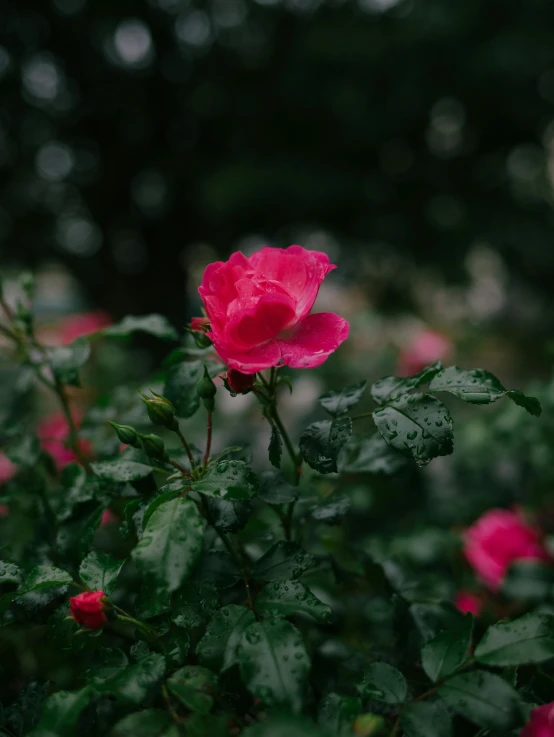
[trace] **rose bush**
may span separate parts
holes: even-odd
[[[207,268],[200,289],[208,317],[194,319],[182,337],[161,315],[131,316],[64,345],[44,346],[35,325],[28,278],[14,304],[0,297],[8,387],[0,422],[4,459],[0,490],[0,732],[12,737],[125,737],[129,735],[169,737],[370,737],[472,737],[492,734],[534,737],[550,734],[554,641],[554,567],[549,552],[553,527],[550,512],[552,441],[550,423],[539,420],[540,400],[506,388],[488,371],[430,363],[409,376],[357,377],[352,384],[328,387],[308,414],[295,397],[314,386],[288,369],[314,367],[330,358],[328,375],[334,375],[349,324],[337,314],[310,314],[321,282],[333,268],[324,254],[294,246],[284,250],[265,248],[247,258],[240,253]],[[154,374],[109,390],[81,389],[91,368],[95,386],[107,386],[89,347],[131,337],[141,331],[171,344],[168,357]],[[452,458],[456,399],[471,405],[491,404],[507,399],[497,414],[457,425],[458,453]],[[548,418],[554,410],[553,386],[538,387]]]

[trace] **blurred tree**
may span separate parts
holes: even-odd
[[[454,5],[447,0],[229,0],[193,3],[187,0],[4,0],[0,7],[0,244],[2,260],[34,265],[46,258],[61,258],[84,283],[92,299],[114,313],[160,311],[181,323],[185,316],[185,269],[194,257],[194,244],[209,243],[223,256],[244,236],[257,233],[284,246],[301,225],[330,231],[357,256],[356,244],[377,244],[411,255],[419,263],[434,262],[450,279],[458,275],[469,246],[483,241],[501,253],[515,275],[548,295],[554,275],[552,188],[554,137],[554,6],[541,0],[469,0]]]

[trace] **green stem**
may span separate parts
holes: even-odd
[[[210,456],[212,440],[212,435],[213,423],[212,421],[213,417],[213,413],[209,410],[207,418],[207,435],[206,448],[203,460],[203,469],[207,468],[208,461]]]
[[[171,465],[177,469],[188,479],[192,479],[192,475],[186,468],[176,461],[170,458],[167,462]]]
[[[353,416],[352,415],[350,419],[353,421],[359,420],[361,419],[368,418],[372,417],[373,413],[371,410],[370,412],[362,413],[358,415]]]
[[[179,426],[175,431],[181,442],[185,450],[189,460],[191,467],[192,473],[195,474],[197,469],[192,452]]]

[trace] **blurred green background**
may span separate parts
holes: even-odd
[[[464,0],[190,0],[3,0],[0,6],[0,253],[5,272],[29,266],[44,274],[38,307],[44,314],[100,306],[116,319],[127,313],[162,312],[180,327],[200,308],[196,291],[205,264],[234,250],[294,243],[327,251],[340,268],[324,301],[351,318],[365,313],[367,333],[383,315],[412,315],[448,334],[461,346],[468,336],[487,344],[490,369],[508,357],[517,375],[528,375],[549,369],[548,341],[554,320],[554,5],[543,0]],[[396,323],[388,334],[401,335]]]

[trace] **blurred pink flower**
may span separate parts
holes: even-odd
[[[321,365],[349,335],[349,323],[340,316],[329,312],[310,314],[321,284],[327,274],[335,268],[325,253],[313,251],[294,245],[286,249],[266,247],[247,257],[240,252],[233,253],[227,262],[217,262],[207,265],[199,291],[211,325],[210,337],[219,356],[233,369],[249,375],[270,367],[284,364],[294,368],[310,368]]]
[[[9,516],[9,509],[8,505],[4,504],[0,504],[0,518],[4,518]]]
[[[42,448],[50,454],[59,468],[62,468],[77,459],[72,449],[66,446],[65,442],[68,436],[69,430],[67,421],[65,417],[62,413],[55,413],[44,418],[38,423],[37,432]],[[79,437],[79,446],[83,454],[87,456],[91,456],[91,446],[89,441]],[[73,418],[77,427],[81,424],[75,414]]]
[[[468,591],[461,590],[457,593],[454,602],[457,609],[465,614],[469,612],[476,617],[480,615],[483,605],[480,599],[474,594]]]
[[[13,463],[10,460],[5,454],[0,452],[0,485],[10,480],[15,474],[17,470],[17,466]]]
[[[529,721],[520,733],[520,737],[554,737],[554,702],[535,708],[531,712]]]
[[[101,520],[100,527],[105,527],[103,526],[114,524],[118,522],[118,517],[108,508],[106,508],[103,513]]]
[[[453,351],[453,346],[450,340],[445,336],[439,332],[428,329],[423,329],[414,336],[407,346],[402,349],[398,357],[397,372],[398,376],[409,376],[419,372],[426,366],[433,363],[438,360],[444,360],[451,356]]]
[[[108,313],[100,310],[79,313],[61,319],[56,327],[57,337],[59,344],[66,345],[72,342],[78,338],[86,336],[96,332],[112,324],[112,320]]]
[[[519,512],[495,508],[487,512],[466,530],[464,537],[464,554],[478,576],[491,590],[496,591],[501,587],[508,568],[512,562],[523,559],[550,560],[550,555],[540,541],[540,531],[528,524]]]

